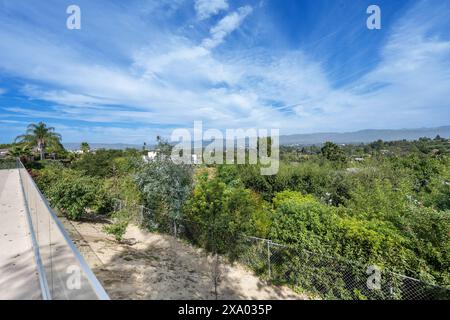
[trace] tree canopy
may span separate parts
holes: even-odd
[[[33,123],[28,126],[25,134],[17,136],[14,141],[24,143],[31,147],[36,147],[40,155],[40,159],[43,160],[45,156],[45,151],[47,147],[52,146],[59,145],[62,138],[60,134],[55,132],[55,127],[48,127],[44,122],[40,122],[36,124]]]

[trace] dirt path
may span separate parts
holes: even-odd
[[[170,236],[146,232],[135,226],[130,226],[125,236],[124,244],[119,244],[111,237],[102,232],[103,222],[69,222],[65,220],[63,222],[75,243],[112,299],[215,299],[213,283],[211,279],[211,260],[200,250]],[[297,294],[288,288],[268,285],[248,270],[242,266],[235,264],[234,266],[222,265],[222,278],[219,290],[219,299],[306,299],[306,297]]]

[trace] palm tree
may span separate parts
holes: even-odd
[[[33,124],[28,125],[26,133],[15,138],[15,142],[19,141],[33,147],[36,146],[40,156],[41,161],[44,159],[45,151],[46,146],[53,143],[59,143],[61,139],[61,135],[53,131],[56,130],[52,127],[48,127],[44,122],[40,122],[37,124],[31,123]]]

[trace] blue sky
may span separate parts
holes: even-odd
[[[24,131],[27,123],[42,121],[54,126],[66,142],[121,142],[132,143],[153,142],[157,134],[168,136],[174,128],[192,128],[194,120],[202,120],[205,127],[221,129],[232,128],[279,128],[281,134],[360,130],[368,128],[408,128],[450,125],[450,1],[442,0],[387,1],[375,0],[207,0],[132,0],[128,1],[50,0],[44,1],[0,0],[0,142],[8,142]],[[81,30],[67,30],[66,25],[66,7],[76,3],[81,9]],[[367,6],[375,3],[381,8],[382,30],[367,30]]]

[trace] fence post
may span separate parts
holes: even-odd
[[[389,299],[395,300],[395,275],[391,274],[389,278]]]
[[[176,239],[177,235],[177,228],[176,221],[174,218],[173,222],[174,232],[174,236]]]
[[[270,245],[270,241],[267,241],[267,258],[268,270],[268,274],[270,280],[271,278],[271,260]]]

